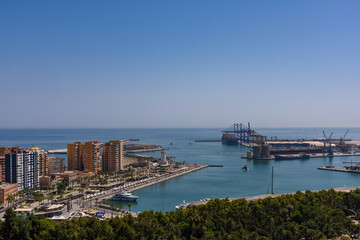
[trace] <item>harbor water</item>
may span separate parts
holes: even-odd
[[[252,160],[240,159],[250,149],[242,146],[227,146],[217,142],[195,142],[196,139],[221,139],[221,129],[0,129],[0,146],[18,146],[26,148],[31,147],[31,145],[38,146],[46,150],[67,148],[67,143],[78,141],[86,141],[95,140],[103,142],[113,139],[139,138],[141,143],[157,144],[167,148],[167,155],[174,157],[174,161],[191,163],[222,165],[224,167],[210,167],[139,190],[133,193],[139,197],[136,203],[123,203],[113,202],[118,208],[121,204],[123,208],[128,209],[130,204],[131,211],[139,212],[150,209],[164,211],[175,210],[175,205],[179,205],[183,200],[187,202],[198,201],[207,197],[222,198],[228,197],[232,198],[258,195],[268,193],[270,187],[271,169],[274,165],[274,193],[288,193],[300,190],[317,190],[348,186],[360,186],[360,174],[317,170],[318,167],[328,165],[343,166],[343,161],[360,161],[360,157],[356,156],[351,157],[315,158],[304,160]],[[280,128],[268,129],[255,129],[260,133],[269,137],[275,136],[279,138],[294,139],[302,138],[309,139],[322,137],[323,129],[326,133],[334,132],[333,137],[338,138],[344,135],[347,129],[301,128],[288,129]],[[346,138],[360,141],[360,128],[351,128]],[[143,154],[160,158],[160,152],[152,152]],[[241,170],[245,164],[249,167],[249,171]],[[67,157],[61,154],[57,157]]]

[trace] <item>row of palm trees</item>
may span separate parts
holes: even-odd
[[[0,204],[1,205],[3,205],[4,204],[8,206],[12,206],[12,204],[20,200],[23,200],[26,196],[26,198],[30,198],[34,196],[35,191],[39,189],[35,188],[33,189],[24,189],[14,194],[9,194],[4,203],[1,199]]]

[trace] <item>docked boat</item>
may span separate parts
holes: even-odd
[[[127,191],[123,191],[118,193],[117,193],[110,198],[111,201],[119,201],[132,202],[137,200],[138,196],[132,195],[132,193]]]
[[[310,157],[311,156],[303,153],[299,153],[301,154],[297,154],[283,155],[275,155],[275,160],[287,160],[304,159],[309,159]]]
[[[224,133],[221,140],[222,140],[222,144],[229,145],[238,145],[239,143],[239,142],[235,135],[230,133]]]
[[[249,169],[247,165],[244,165],[242,168],[242,170],[248,171]]]
[[[213,197],[211,196],[209,197],[204,199],[200,199],[200,202],[207,202],[213,199]]]
[[[185,208],[189,206],[190,204],[191,203],[186,203],[186,202],[184,199],[183,202],[179,205],[175,206],[176,209]]]

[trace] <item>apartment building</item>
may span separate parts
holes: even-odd
[[[123,169],[123,145],[124,141],[120,140],[109,140],[109,142],[105,143],[103,146],[103,170],[114,171],[118,171],[122,169]]]
[[[30,189],[39,187],[39,153],[34,151],[26,150],[19,150],[12,153],[5,155],[5,182],[13,184],[16,183],[18,184],[18,189],[19,191],[27,188],[31,188]]]
[[[80,171],[84,170],[84,165],[85,151],[84,146],[85,148],[85,144],[81,142],[75,142],[73,143],[69,143],[67,146],[68,169],[69,171],[73,171],[77,170]]]
[[[85,143],[85,147],[84,170],[86,170],[92,172],[97,173],[102,170],[102,150],[103,144],[97,141],[91,141]]]

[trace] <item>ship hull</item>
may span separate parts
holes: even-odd
[[[304,159],[308,159],[311,157],[308,155],[300,155],[302,156],[296,155],[275,155],[275,160],[291,160]]]

